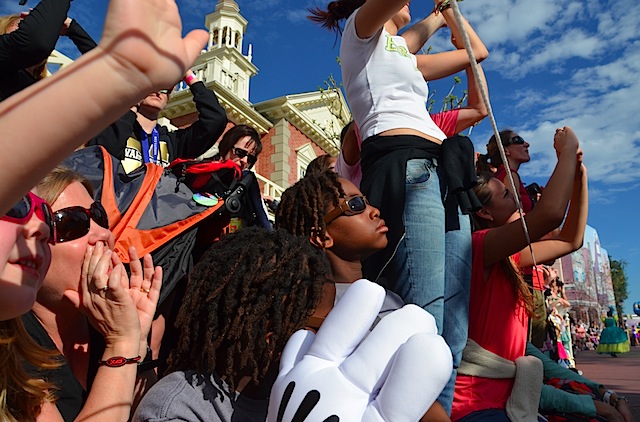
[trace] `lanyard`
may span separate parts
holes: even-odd
[[[149,143],[147,133],[143,130],[141,130],[141,146],[144,164],[149,162],[160,165],[159,156],[159,135],[158,131],[156,127],[154,127],[151,134],[152,138],[152,157],[149,156]]]

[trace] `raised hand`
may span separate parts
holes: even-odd
[[[183,38],[181,20],[175,0],[110,0],[102,37],[99,47],[107,53],[107,57],[114,58],[113,65],[116,71],[123,72],[137,82],[149,86],[148,92],[173,87],[195,60],[208,39],[208,33],[203,30],[193,30]]]
[[[554,148],[556,151],[558,158],[562,152],[566,150],[574,154],[577,154],[579,146],[579,141],[576,134],[571,127],[564,126],[566,127],[556,129],[554,137]]]
[[[160,291],[162,283],[162,268],[158,266],[154,268],[152,257],[148,254],[143,257],[143,264],[138,257],[136,248],[132,246],[129,250],[130,260],[130,270],[131,274],[127,288],[130,297],[135,305],[140,323],[140,341],[146,345],[147,338],[150,330],[160,295]],[[145,346],[145,350],[141,350],[141,354],[147,351]]]
[[[64,295],[82,311],[88,318],[91,324],[103,335],[108,346],[123,341],[130,342],[140,342],[140,325],[135,305],[128,293],[127,285],[128,279],[123,264],[113,252],[100,241],[96,246],[87,248],[83,265],[81,278],[78,291],[72,290],[67,290]]]
[[[437,333],[434,318],[416,305],[408,305],[382,319],[373,331],[369,331],[382,305],[385,293],[381,287],[366,280],[359,280],[350,287],[325,320],[317,335],[307,331],[297,331],[289,341],[281,357],[280,373],[271,393],[268,416],[269,422],[408,421],[419,420],[434,402],[451,375],[452,365],[451,353],[445,342]]]

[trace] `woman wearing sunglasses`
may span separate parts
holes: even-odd
[[[64,167],[58,167],[37,186],[37,191],[51,202],[56,226],[55,245],[51,249],[51,264],[31,312],[23,316],[23,321],[31,337],[44,348],[60,353],[64,358],[59,368],[40,374],[54,386],[55,405],[50,403],[43,405],[42,414],[44,421],[61,417],[66,421],[89,417],[93,420],[127,420],[133,402],[138,363],[144,359],[147,351],[147,338],[159,295],[162,273],[159,267],[154,269],[150,256],[145,256],[142,264],[137,258],[135,250],[131,250],[131,277],[129,278],[120,260],[112,253],[113,237],[109,229],[105,211],[100,204],[93,201],[91,185],[80,175]]]
[[[518,172],[520,165],[530,161],[530,157],[528,149],[530,145],[520,136],[512,130],[509,129],[499,132],[501,142],[504,148],[508,166],[511,172],[515,185],[518,189],[517,195],[522,205],[523,212],[528,213],[533,207],[533,202],[526,190]],[[509,183],[506,172],[506,167],[501,158],[495,135],[493,135],[490,139],[487,145],[487,154],[478,156],[478,168],[484,171],[488,171],[493,167],[495,171],[494,177],[508,186]]]
[[[522,226],[514,197],[510,189],[489,173],[480,173],[475,191],[483,206],[473,217],[475,230],[472,237],[473,255],[469,313],[469,340],[465,349],[465,359],[457,376],[452,415],[453,421],[511,421],[534,420],[538,412],[539,396],[534,386],[537,382],[539,389],[542,384],[542,370],[529,372],[526,380],[518,377],[528,374],[519,370],[527,367],[526,358],[516,363],[516,359],[524,357],[527,338],[528,321],[533,311],[532,295],[522,276],[522,268],[533,266],[534,258],[541,262],[551,261],[579,249],[582,245],[588,210],[588,192],[586,168],[582,164],[582,155],[577,137],[571,128],[565,127],[556,131],[554,143],[558,161],[540,203],[525,218],[532,243],[530,249]],[[557,236],[541,239],[546,234],[562,224],[562,228]]]
[[[246,125],[236,125],[225,133],[219,143],[218,148],[218,158],[224,160],[230,160],[236,163],[240,167],[241,171],[250,170],[255,164],[262,149],[262,144],[259,135],[255,129]]]
[[[32,342],[23,325],[20,316],[31,309],[50,263],[51,254],[48,242],[52,240],[54,229],[51,209],[47,203],[30,191],[0,218],[0,261],[2,265],[0,280],[0,359],[3,363],[0,369],[0,393],[4,398],[0,403],[0,421],[34,420],[39,415],[42,404],[53,400],[50,390],[52,386],[44,380],[33,378],[23,368],[24,364],[37,368],[49,369],[57,366],[52,355]]]
[[[221,160],[231,160],[240,167],[243,177],[243,184],[246,184],[247,191],[242,197],[242,205],[240,213],[231,216],[238,219],[238,227],[257,225],[266,228],[271,228],[271,224],[268,219],[266,209],[264,205],[259,186],[256,177],[244,178],[253,167],[257,161],[258,156],[262,150],[262,144],[259,133],[252,127],[245,125],[236,125],[227,131],[223,136],[218,145],[218,153],[215,158]]]

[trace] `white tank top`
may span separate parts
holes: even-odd
[[[445,135],[432,120],[427,110],[426,105],[429,93],[427,83],[418,69],[415,55],[410,53],[404,38],[390,35],[384,28],[370,38],[362,39],[357,36],[355,29],[355,17],[359,8],[347,20],[342,36],[340,52],[342,74],[348,103],[363,140],[391,129],[402,128],[410,128],[421,132],[428,136],[441,140],[446,139]]]

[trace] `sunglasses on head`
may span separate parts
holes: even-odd
[[[328,224],[337,218],[343,215],[352,216],[364,212],[366,208],[369,203],[367,199],[364,195],[359,195],[357,196],[353,196],[345,199],[338,204],[338,206],[328,213],[324,218],[325,224]]]
[[[522,137],[517,135],[511,138],[506,142],[502,145],[506,146],[514,144],[519,145],[521,145],[525,143],[526,142]]]
[[[0,219],[17,224],[26,224],[31,218],[34,213],[42,221],[49,227],[50,234],[49,237],[49,243],[53,244],[55,242],[56,234],[56,226],[54,222],[53,213],[49,204],[41,198],[34,194],[29,192],[8,211]]]
[[[247,161],[249,165],[249,166],[253,166],[256,162],[257,161],[257,157],[255,155],[251,154],[246,150],[238,147],[233,147],[233,152],[238,158],[242,159],[246,157],[247,157]]]
[[[55,242],[60,243],[78,239],[89,233],[91,220],[95,221],[100,226],[107,229],[109,228],[107,212],[99,202],[94,202],[89,209],[80,206],[76,206],[64,208],[55,212],[54,217],[57,233]]]

